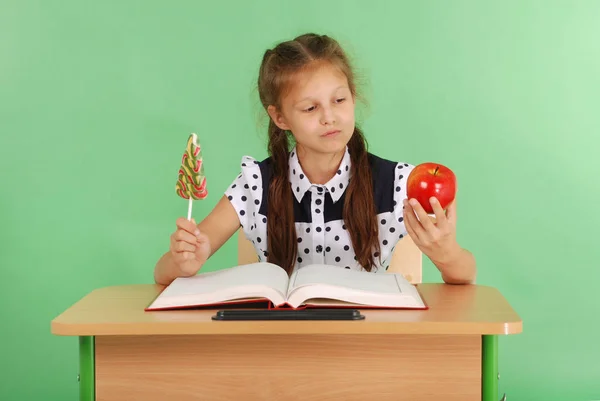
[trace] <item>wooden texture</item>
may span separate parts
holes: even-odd
[[[414,284],[421,283],[422,281],[422,253],[410,236],[406,236],[399,241],[394,249],[387,273],[400,273],[410,282]]]
[[[252,321],[233,322],[211,321],[216,310],[143,311],[164,287],[155,284],[127,285],[101,288],[93,291],[55,318],[51,323],[52,333],[58,335],[132,335],[201,334],[205,335],[222,334],[441,334],[445,335],[462,334],[510,334],[522,332],[522,323],[520,318],[496,288],[478,285],[454,285],[431,283],[423,283],[416,286],[430,310],[362,310],[367,319],[360,321]]]
[[[102,336],[96,338],[96,401],[144,400],[153,401],[172,399],[180,401],[195,400],[217,401],[234,400],[254,401],[259,400],[313,401],[341,400],[345,401],[372,400],[431,400],[458,401],[481,400],[481,336],[355,335],[267,335],[191,336]]]
[[[394,250],[387,273],[400,273],[411,283],[416,284],[422,282],[422,253],[409,236],[406,236],[399,241]],[[258,262],[258,258],[254,247],[250,241],[246,238],[242,228],[237,232],[238,242],[238,265],[254,263]]]

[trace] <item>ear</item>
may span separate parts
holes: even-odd
[[[282,113],[278,111],[276,107],[272,105],[268,105],[267,111],[269,115],[276,125],[281,129],[285,131],[286,130],[290,130],[290,128],[286,121],[286,120]]]

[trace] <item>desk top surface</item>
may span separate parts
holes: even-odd
[[[478,285],[453,285],[433,283],[424,283],[416,285],[430,309],[426,310],[361,310],[367,319],[359,321],[214,321],[210,318],[219,310],[198,310],[144,311],[145,307],[156,297],[163,287],[153,284],[115,286],[96,289],[77,302],[54,319],[51,323],[52,334],[76,336],[107,335],[227,334],[479,334],[513,334],[522,332],[522,320],[498,290],[493,287]]]

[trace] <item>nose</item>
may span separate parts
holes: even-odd
[[[321,110],[322,110],[320,121],[322,125],[332,125],[336,122],[335,120],[335,116],[333,110],[330,108],[323,107]]]

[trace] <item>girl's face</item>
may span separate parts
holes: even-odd
[[[297,143],[299,155],[334,154],[343,152],[355,129],[355,101],[349,88],[347,78],[340,70],[329,64],[325,64],[308,72],[297,75],[294,84],[281,101],[281,110],[277,110],[274,106],[269,106],[268,111],[271,117],[280,129],[291,131]]]

